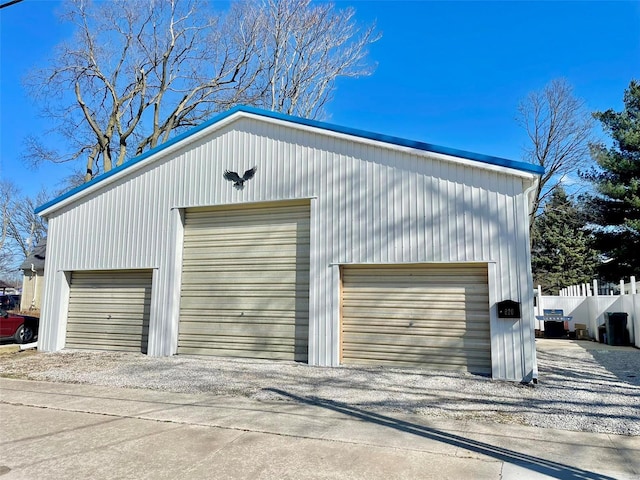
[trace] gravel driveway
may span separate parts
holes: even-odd
[[[539,382],[536,386],[490,380],[486,377],[452,372],[389,368],[324,368],[289,362],[180,356],[156,358],[138,354],[108,352],[66,351],[51,353],[17,353],[0,356],[0,376],[46,381],[77,383],[130,388],[142,388],[180,392],[244,396],[259,400],[290,401],[268,389],[275,388],[306,398],[318,397],[380,412],[405,412],[428,416],[522,424],[573,430],[640,436],[640,350],[631,348],[613,348],[587,342],[537,339]]]

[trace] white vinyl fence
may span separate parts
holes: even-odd
[[[538,289],[536,315],[542,316],[544,310],[553,309],[562,309],[565,316],[573,317],[569,324],[569,330],[574,331],[576,323],[586,324],[590,336],[594,339],[598,340],[598,326],[605,324],[605,313],[610,312],[627,312],[627,326],[631,343],[640,348],[640,295],[636,289],[635,278],[631,276],[631,286],[628,290],[630,294],[614,295],[593,295],[592,292],[598,292],[597,284],[594,280],[594,288],[580,288],[570,287],[564,290],[565,295],[557,296],[540,296],[540,286]],[[543,321],[536,320],[536,329],[544,330]],[[625,288],[620,290],[625,293]]]

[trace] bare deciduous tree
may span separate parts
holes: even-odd
[[[589,145],[592,133],[592,119],[582,100],[575,97],[571,86],[565,79],[554,79],[543,90],[530,93],[520,104],[518,110],[518,121],[526,130],[531,143],[525,149],[525,159],[534,164],[544,167],[545,171],[540,180],[534,203],[530,224],[532,225],[545,201],[561,183],[589,161]]]
[[[17,192],[15,185],[7,181],[2,181],[0,184],[0,213],[1,217],[0,232],[0,275],[5,275],[13,265],[16,251],[13,247],[9,234],[10,228],[10,219],[11,211]]]
[[[266,8],[259,9],[258,22],[261,31],[260,46],[259,84],[265,87],[258,100],[267,109],[310,118],[324,116],[323,108],[330,98],[337,77],[356,77],[370,75],[374,68],[366,62],[367,46],[379,38],[373,25],[359,32],[354,21],[355,11],[350,8],[336,13],[330,3],[321,3],[312,7],[309,0],[266,0]]]
[[[378,38],[372,26],[360,31],[353,20],[354,10],[336,10],[330,3],[311,4],[309,0],[247,0],[234,2],[227,13],[217,14],[210,10],[210,3],[203,0],[116,0],[94,3],[84,0],[69,0],[63,17],[76,26],[75,38],[59,46],[49,65],[31,74],[27,83],[46,116],[55,121],[51,133],[59,136],[70,148],[63,152],[52,150],[38,137],[28,138],[28,156],[33,162],[86,160],[86,180],[120,165],[132,156],[153,148],[177,132],[200,123],[215,113],[239,104],[250,104],[288,113],[315,118],[321,115],[338,77],[353,77],[370,74],[373,70],[366,62],[367,46]]]
[[[0,275],[14,275],[20,262],[30,254],[33,248],[46,234],[47,229],[45,220],[33,213],[35,208],[46,201],[47,195],[45,191],[41,191],[35,198],[20,195],[18,188],[11,181],[1,181],[0,186],[0,220],[1,224],[0,239]]]

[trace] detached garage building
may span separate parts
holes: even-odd
[[[43,352],[71,348],[130,350],[157,356],[187,354],[294,360],[322,366],[368,364],[466,370],[518,381],[531,379],[535,371],[534,324],[528,229],[529,204],[543,169],[533,165],[360,131],[246,107],[235,108],[37,209],[49,222],[46,278],[38,346]]]

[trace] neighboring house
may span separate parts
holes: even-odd
[[[530,269],[528,216],[542,169],[534,165],[406,140],[246,107],[237,107],[36,209],[49,224],[46,279],[38,346],[43,351],[77,348],[143,351],[155,356],[190,354],[295,360],[321,366],[371,364],[462,369],[517,381],[531,380],[536,370],[534,337],[533,288]]]
[[[32,253],[26,259],[20,268],[23,272],[23,280],[22,293],[20,307],[21,311],[36,310],[40,310],[41,306],[41,299],[43,290],[46,248],[47,239],[43,238],[35,247]]]
[[[1,280],[0,281],[0,294],[4,295],[8,293],[8,291],[14,292],[15,290],[14,286]]]

